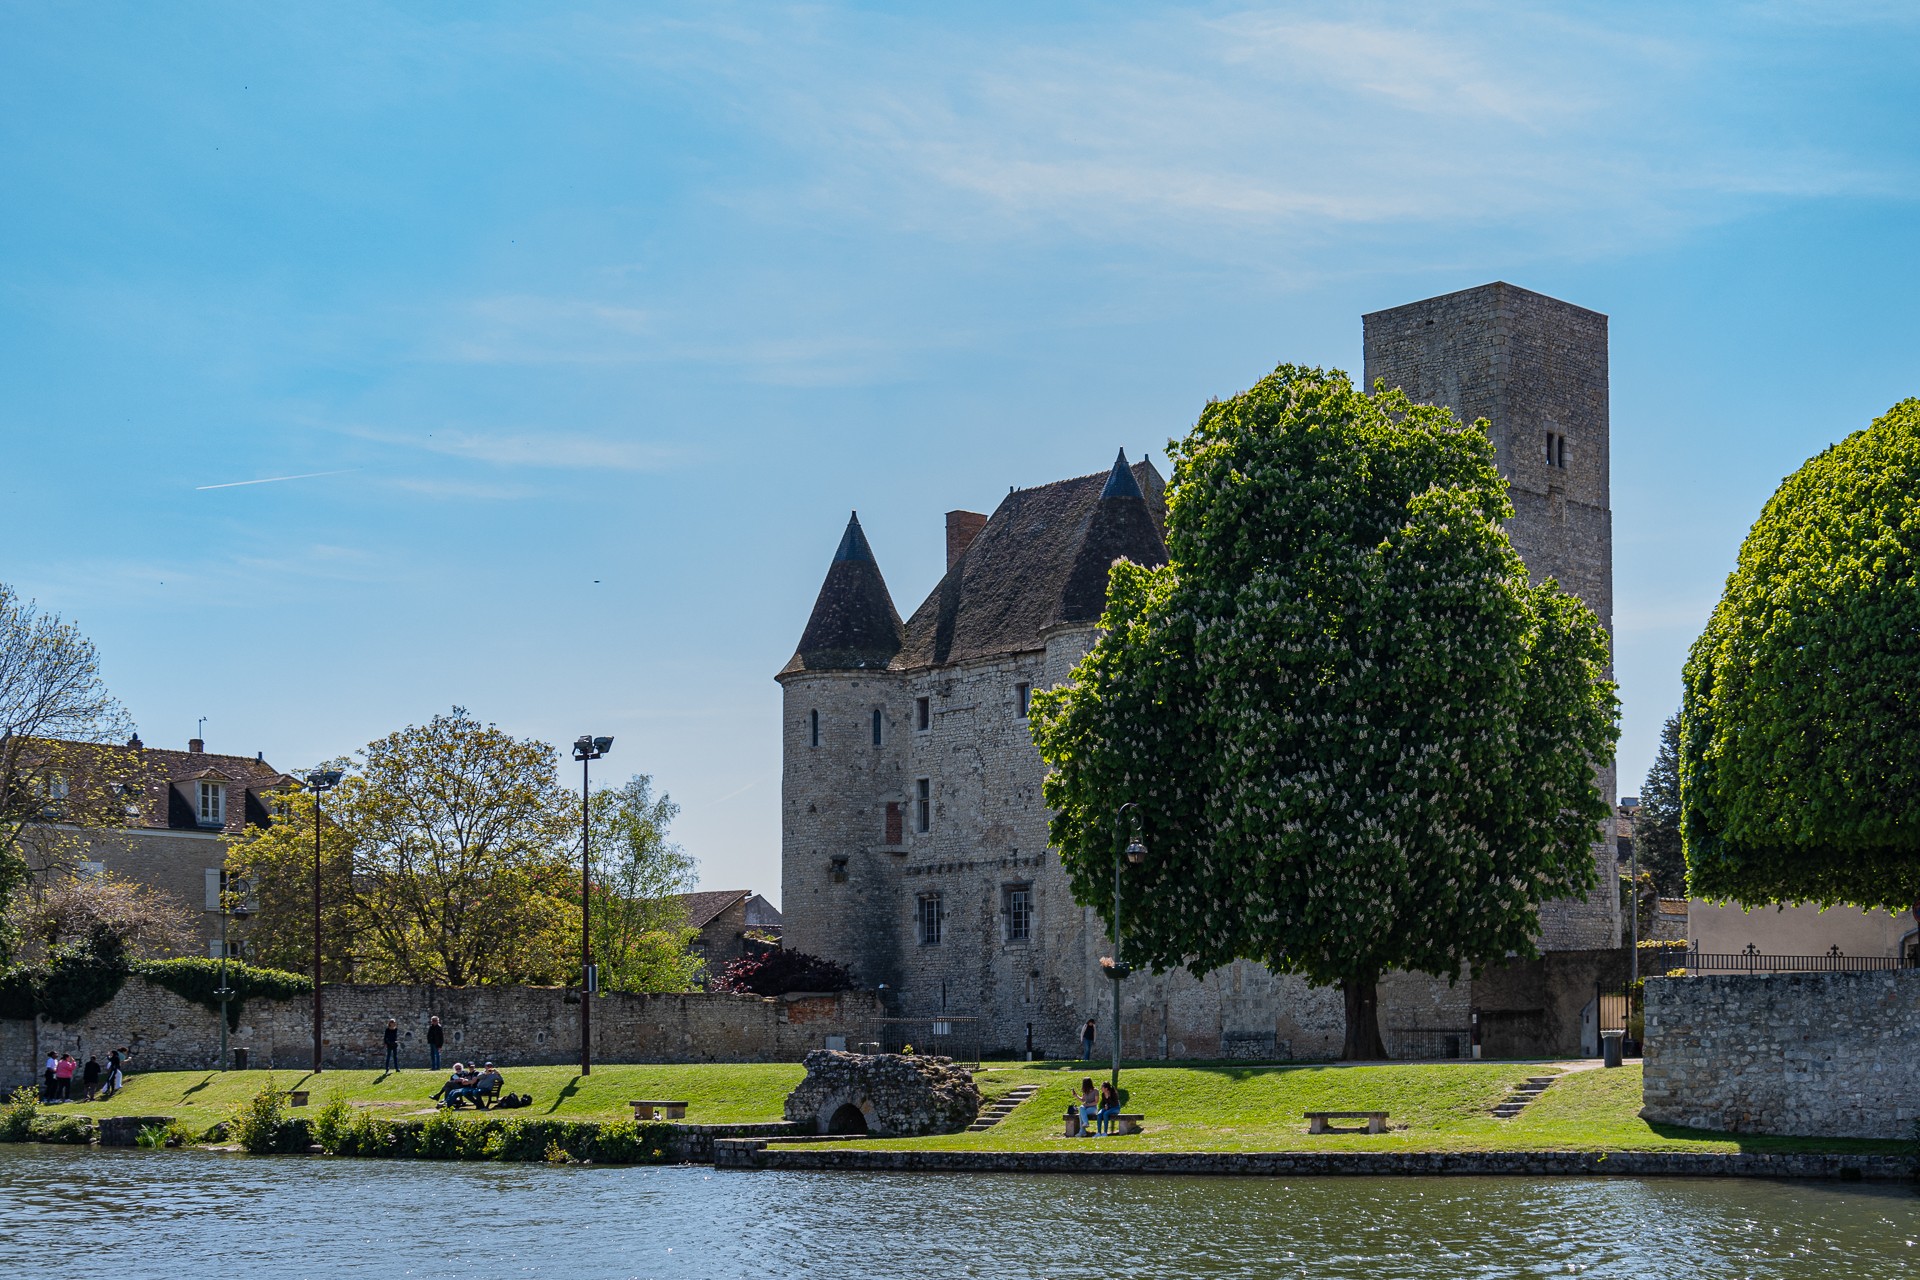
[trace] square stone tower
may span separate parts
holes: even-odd
[[[1369,389],[1378,380],[1402,389],[1416,402],[1445,405],[1465,421],[1485,418],[1515,510],[1507,530],[1536,582],[1551,577],[1591,607],[1612,637],[1609,389],[1607,316],[1502,282],[1497,282],[1364,315],[1364,376]],[[1596,833],[1595,856],[1601,883],[1586,900],[1552,904],[1542,912],[1542,946],[1553,951],[1619,946],[1620,928],[1614,847],[1611,829]],[[1598,779],[1611,809],[1617,785],[1611,761]]]

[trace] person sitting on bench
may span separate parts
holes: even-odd
[[[463,1102],[469,1102],[477,1109],[486,1109],[488,1097],[497,1095],[503,1086],[503,1077],[494,1068],[492,1063],[486,1063],[480,1074],[469,1087],[456,1090],[448,1095],[448,1104],[456,1110]]]
[[[468,1071],[463,1063],[455,1062],[452,1067],[450,1076],[431,1097],[435,1102],[444,1102],[453,1091],[471,1087],[476,1079],[475,1074]]]
[[[1099,1089],[1099,1107],[1096,1113],[1096,1133],[1103,1136],[1113,1136],[1116,1131],[1117,1120],[1120,1113],[1120,1102],[1116,1091],[1111,1083],[1103,1083]]]

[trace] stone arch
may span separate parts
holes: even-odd
[[[866,1113],[859,1107],[851,1103],[845,1103],[838,1108],[829,1119],[827,1129],[828,1134],[846,1134],[865,1135],[869,1131]]]
[[[876,1124],[874,1103],[867,1097],[846,1092],[842,1092],[829,1097],[819,1108],[816,1114],[816,1132],[823,1134],[872,1134],[884,1137],[884,1126]]]

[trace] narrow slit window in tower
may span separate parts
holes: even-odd
[[[872,711],[871,718],[871,724],[872,744],[877,747],[883,745],[883,712],[877,708]]]
[[[931,783],[929,778],[916,779],[915,790],[915,828],[917,832],[926,833],[931,830]]]
[[[916,699],[915,724],[916,730],[924,732],[930,730],[930,697],[920,697]]]
[[[820,744],[820,719],[818,709],[809,712],[810,724],[810,746],[817,748]]]

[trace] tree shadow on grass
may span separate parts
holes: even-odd
[[[561,1104],[578,1093],[583,1078],[576,1074],[560,1089],[544,1113],[550,1115],[557,1111]]]
[[[182,1098],[186,1097],[205,1089],[211,1085],[220,1073],[214,1072],[209,1072],[202,1078],[200,1082],[182,1091]]]

